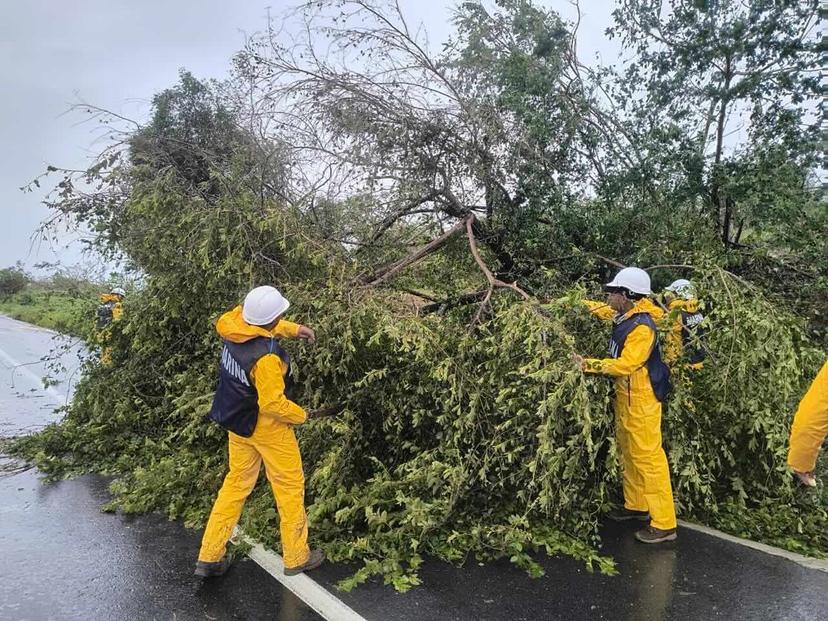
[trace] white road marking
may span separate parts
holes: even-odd
[[[303,601],[316,612],[328,621],[368,621],[344,603],[306,574],[299,574],[295,576],[286,576],[283,571],[284,567],[283,559],[277,554],[245,535],[237,527],[234,537],[246,542],[252,546],[248,556],[284,586]]]
[[[781,557],[794,562],[808,568],[824,572],[828,572],[828,560],[813,558],[766,544],[734,536],[706,526],[679,520],[678,523],[681,527],[696,531],[721,539],[760,551],[770,555]]]

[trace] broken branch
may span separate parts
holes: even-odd
[[[416,263],[439,249],[443,246],[454,236],[464,229],[466,220],[462,220],[456,224],[444,234],[428,243],[420,249],[398,261],[377,270],[371,274],[360,279],[365,286],[371,287],[376,286],[386,281],[407,267]]]

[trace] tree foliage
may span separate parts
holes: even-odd
[[[636,183],[649,185],[671,208],[694,220],[694,234],[716,234],[727,251],[726,259],[734,270],[762,284],[812,318],[812,329],[824,339],[826,327],[820,292],[826,281],[826,235],[826,211],[819,176],[822,158],[817,110],[820,98],[816,1],[740,2],[729,0],[690,3],[659,0],[622,0],[614,11],[615,25],[608,32],[633,50],[625,70],[600,77],[642,156],[643,165],[616,171],[607,189],[614,194]]]
[[[345,587],[379,574],[401,591],[417,584],[416,571],[425,554],[453,561],[506,557],[537,576],[533,552],[567,553],[607,572],[613,563],[596,551],[598,517],[615,502],[619,479],[608,381],[584,375],[571,361],[573,352],[601,354],[607,331],[583,310],[580,300],[622,263],[649,266],[657,287],[680,275],[694,278],[706,308],[711,357],[702,373],[678,368],[663,427],[680,514],[807,553],[828,553],[825,499],[795,490],[784,462],[791,413],[824,354],[813,343],[815,316],[798,317],[794,292],[773,277],[786,249],[806,257],[821,241],[810,219],[803,237],[778,237],[769,216],[750,234],[767,249],[722,244],[687,182],[708,172],[657,165],[658,143],[666,155],[682,132],[642,131],[601,95],[608,73],[597,76],[577,62],[571,25],[526,1],[503,0],[493,12],[474,2],[457,7],[455,38],[437,56],[394,6],[351,0],[308,4],[299,11],[311,36],[289,48],[274,26],[235,57],[236,78],[225,84],[200,82],[185,72],[176,86],[154,97],[151,121],[126,129],[96,165],[79,175],[68,170],[53,204],[59,215],[92,228],[100,247],[123,253],[142,277],[142,289],[126,301],[125,319],[112,326],[112,366],[89,362],[65,421],[18,445],[53,475],[93,470],[115,475],[114,504],[128,511],[162,510],[195,526],[204,521],[226,466],[223,431],[203,420],[211,402],[219,344],[212,323],[253,285],[274,282],[292,299],[291,317],[317,329],[317,347],[287,344],[298,365],[304,407],[344,403],[341,417],[312,421],[298,430],[306,472],[312,536],[336,559],[360,559],[364,563]],[[278,515],[263,483],[249,502],[243,522],[245,530],[273,545]],[[742,196],[770,197],[776,177],[749,174],[744,161],[734,161],[727,188],[743,182]],[[818,198],[804,190],[788,194],[785,208],[821,218]],[[799,175],[802,164],[778,151],[779,165],[750,160],[776,175]],[[80,191],[78,179],[99,183],[95,192]],[[655,71],[644,49],[639,71]],[[330,36],[326,54],[315,35]]]
[[[32,278],[24,271],[20,265],[6,268],[0,270],[0,294],[11,295],[22,291]]]

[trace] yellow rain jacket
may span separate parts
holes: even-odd
[[[662,405],[654,394],[646,364],[656,340],[656,335],[647,325],[638,325],[628,335],[618,358],[584,359],[585,372],[605,374],[614,377],[616,424],[616,436],[621,459],[625,507],[630,510],[649,511],[653,527],[665,530],[676,528],[676,518],[667,459],[662,445],[661,428]],[[637,301],[632,309],[621,317],[604,302],[585,301],[591,312],[602,320],[620,322],[637,313],[646,312],[657,322],[665,315],[648,297]]]
[[[683,334],[682,311],[689,313],[696,313],[699,309],[699,301],[694,298],[689,300],[679,299],[675,299],[670,302],[668,306],[669,313],[668,317],[673,319],[665,342],[664,359],[668,365],[673,366],[675,362],[681,358],[683,351]],[[695,369],[700,369],[704,366],[703,362],[688,363],[688,368]]]
[[[793,422],[789,443],[788,464],[795,470],[799,472],[811,472],[815,469],[817,457],[823,442],[828,434],[828,361],[821,369],[800,403]]]
[[[300,453],[292,425],[304,423],[307,417],[304,410],[285,396],[284,374],[287,370],[286,365],[275,353],[263,356],[256,362],[250,374],[258,394],[259,415],[253,434],[245,438],[229,431],[229,470],[214,505],[205,530],[198,560],[215,563],[224,555],[227,543],[239,518],[245,501],[255,485],[263,462],[275,498],[280,520],[280,530],[285,568],[292,568],[304,564],[309,556],[307,520],[304,505],[304,477]],[[297,338],[300,325],[282,320],[271,331],[245,323],[239,306],[220,317],[216,329],[222,338],[239,344],[257,337]]]
[[[101,294],[101,302],[104,303],[110,302],[114,302],[112,309],[112,321],[118,321],[122,318],[123,314],[123,305],[120,296],[113,294]]]

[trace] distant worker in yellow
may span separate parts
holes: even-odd
[[[126,293],[124,289],[120,287],[113,287],[109,293],[100,294],[100,303],[97,309],[96,318],[96,327],[98,331],[98,341],[102,344],[101,357],[101,363],[105,366],[111,365],[112,361],[112,347],[108,343],[110,339],[110,330],[112,323],[122,320],[123,314],[123,303]]]
[[[789,443],[788,464],[794,471],[797,478],[807,487],[816,487],[817,483],[814,472],[819,451],[828,433],[828,361],[826,361],[800,403],[793,421]]]
[[[298,338],[314,342],[315,336],[313,329],[281,319],[290,304],[274,286],[256,287],[248,293],[243,304],[221,316],[216,327],[223,343],[219,364],[219,380],[209,417],[228,431],[229,471],[219,492],[204,532],[194,574],[203,578],[221,575],[228,569],[230,563],[225,551],[246,499],[255,485],[263,462],[274,495],[279,515],[285,575],[293,575],[319,567],[325,558],[321,551],[309,549],[307,520],[304,504],[304,477],[301,457],[292,426],[306,422],[307,413],[290,399],[292,384],[289,356],[280,344],[279,338]]]
[[[100,294],[100,303],[97,309],[97,320],[96,325],[99,330],[103,330],[113,322],[119,321],[123,315],[123,303],[126,293],[124,289],[120,287],[113,287],[109,293]]]
[[[640,268],[628,267],[621,270],[605,288],[608,294],[607,303],[584,301],[593,314],[602,319],[613,322],[609,358],[591,359],[575,354],[574,359],[585,372],[605,374],[614,377],[617,443],[620,452],[623,482],[624,506],[612,519],[650,521],[650,525],[636,533],[636,538],[643,543],[658,543],[675,540],[677,536],[677,525],[667,458],[662,445],[661,427],[662,405],[670,390],[669,369],[662,360],[656,323],[665,313],[647,297],[652,294],[649,274]]]
[[[699,308],[699,304],[693,284],[687,279],[678,279],[665,288],[665,299],[667,303],[671,324],[665,345],[665,360],[670,366],[683,357],[689,369],[701,369],[707,354],[704,345],[704,329],[702,324],[704,317]]]

